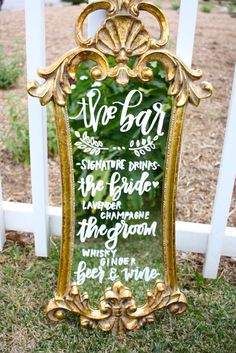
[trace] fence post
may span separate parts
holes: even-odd
[[[4,215],[3,206],[2,191],[1,180],[1,176],[0,179],[0,251],[4,250],[3,249],[4,244],[6,240],[5,231],[5,224]]]
[[[181,0],[178,31],[177,42],[176,52],[177,56],[181,58],[185,64],[191,67],[192,65],[192,61],[194,41],[196,24],[197,15],[198,7],[198,0]]]
[[[220,169],[219,174],[211,224],[211,232],[209,236],[203,274],[205,278],[216,278],[220,261],[224,236],[227,224],[233,191],[236,173],[236,99],[236,66],[235,68],[234,79],[230,104],[226,129],[225,138]]]
[[[48,182],[47,149],[47,129],[46,112],[37,99],[30,97],[28,99],[28,111],[30,138],[31,175],[33,211],[34,234],[35,240],[35,252],[37,256],[47,256],[49,248],[48,203]],[[27,76],[29,80],[38,79],[36,74],[39,67],[45,67],[45,30],[44,7],[44,0],[25,0],[26,43],[27,65]]]
[[[93,37],[98,29],[106,18],[106,11],[104,10],[97,10],[96,12],[92,13],[88,16],[88,28],[87,33],[88,31],[88,37]],[[93,0],[89,0],[89,3],[96,2]]]

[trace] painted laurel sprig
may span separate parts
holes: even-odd
[[[147,137],[147,139],[143,138],[142,140],[135,140],[137,141],[132,140],[130,141],[130,145],[129,150],[134,152],[134,154],[138,157],[140,157],[140,155],[144,155],[152,150],[156,148],[154,141],[157,141],[159,137],[157,134],[152,140],[150,136]]]
[[[98,141],[93,137],[88,136],[87,132],[85,131],[82,135],[82,137],[78,131],[76,131],[75,134],[75,136],[79,138],[79,141],[76,142],[75,145],[77,148],[81,149],[85,152],[90,154],[91,155],[98,155],[100,154],[102,150],[108,150],[108,148],[103,147],[103,145],[102,141]]]

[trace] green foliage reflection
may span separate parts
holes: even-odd
[[[69,117],[75,117],[79,114],[81,107],[78,103],[85,97],[88,91],[95,87],[101,92],[101,98],[97,106],[97,110],[103,105],[111,106],[116,101],[124,101],[127,95],[131,90],[138,89],[143,95],[143,100],[141,104],[132,110],[132,114],[137,114],[144,110],[151,109],[154,103],[161,102],[166,115],[164,125],[164,135],[155,142],[156,148],[148,153],[148,157],[140,155],[138,158],[139,161],[149,160],[153,162],[157,160],[160,166],[157,170],[150,170],[150,178],[153,180],[162,182],[164,166],[166,141],[171,112],[172,100],[168,95],[168,90],[169,86],[165,79],[165,74],[161,66],[155,62],[150,63],[154,71],[154,78],[151,82],[143,83],[137,80],[131,80],[129,84],[125,87],[118,86],[114,80],[108,79],[101,83],[94,82],[90,77],[89,71],[92,66],[89,62],[79,66],[77,73],[77,83],[68,99],[67,109]],[[135,126],[126,133],[118,133],[119,123],[119,119],[114,119],[104,126],[99,123],[98,130],[92,135],[97,140],[101,139],[105,146],[127,146],[130,141],[133,140],[141,144],[143,137],[139,128]],[[129,210],[146,209],[157,208],[156,203],[157,199],[161,199],[160,195],[161,187],[153,189],[142,197],[134,193],[132,196],[122,195],[121,200],[123,208]],[[77,149],[74,143],[78,140],[74,133],[82,135],[86,130],[81,118],[77,120],[70,119],[70,124],[74,164],[75,182],[81,177],[81,170],[75,165],[85,158],[92,160],[98,159],[98,157]],[[133,153],[127,149],[123,150],[110,150],[103,151],[99,159],[110,160],[124,159],[127,161],[137,160]],[[110,171],[102,171],[96,170],[92,172],[83,170],[83,178],[88,173],[92,173],[95,180],[109,180],[110,175]],[[141,174],[141,170],[135,170],[131,172],[127,171],[122,171],[122,175],[133,179],[134,181],[139,180]],[[106,188],[101,192],[97,193],[96,198],[92,201],[111,201]],[[76,189],[76,194],[77,216],[85,216],[85,213],[79,205],[81,204],[81,197]],[[85,201],[92,200],[90,194]],[[121,114],[121,107],[118,111],[117,117]],[[153,131],[150,136],[154,138],[155,134]],[[88,211],[87,217],[93,211]]]

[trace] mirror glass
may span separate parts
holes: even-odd
[[[90,76],[90,70],[94,63],[87,62],[80,65],[77,72],[77,84],[72,87],[72,93],[68,98],[67,103],[73,155],[75,204],[75,235],[72,277],[72,281],[77,282],[83,291],[88,291],[92,303],[96,303],[107,287],[111,287],[114,282],[120,280],[123,284],[131,289],[135,299],[145,301],[147,289],[152,289],[157,278],[163,280],[162,228],[161,219],[162,190],[167,136],[173,99],[168,96],[168,87],[162,67],[156,62],[150,63],[155,77],[147,84],[133,78],[126,87],[119,86],[113,79],[107,79],[102,82],[94,82]]]

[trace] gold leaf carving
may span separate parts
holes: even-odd
[[[139,329],[146,323],[150,324],[154,322],[154,312],[164,307],[168,308],[171,312],[178,313],[183,312],[186,308],[187,303],[184,295],[178,290],[173,292],[163,283],[158,281],[155,286],[153,293],[148,290],[146,303],[142,307],[137,307],[136,303],[129,288],[125,287],[121,282],[114,283],[112,288],[107,288],[104,293],[100,301],[98,309],[92,309],[89,305],[87,292],[81,296],[79,288],[76,284],[73,284],[68,294],[64,300],[57,298],[53,299],[48,305],[47,312],[50,319],[55,321],[59,321],[65,318],[66,311],[74,313],[80,316],[80,320],[81,326],[89,328],[94,328],[98,327],[104,331],[111,331],[114,333],[123,333]]]
[[[108,1],[101,1],[90,4],[83,10],[77,21],[77,37],[78,47],[69,52],[56,63],[45,70],[39,70],[39,76],[47,80],[41,85],[35,81],[28,83],[28,92],[32,95],[40,98],[41,104],[47,104],[52,98],[59,106],[65,106],[67,95],[71,93],[71,84],[75,82],[77,65],[85,60],[92,60],[98,64],[91,71],[92,76],[96,81],[101,81],[108,77],[115,79],[119,85],[126,85],[130,78],[138,78],[145,82],[153,79],[153,73],[151,68],[147,67],[148,62],[155,60],[161,62],[166,72],[166,79],[171,83],[169,94],[176,97],[178,107],[184,106],[187,101],[194,105],[198,105],[201,99],[208,97],[212,94],[212,86],[204,81],[200,86],[196,86],[193,82],[200,79],[202,75],[200,70],[191,70],[176,57],[167,51],[162,49],[166,44],[168,40],[168,25],[165,17],[161,10],[152,4],[142,2],[118,0],[119,1],[112,0]],[[82,29],[84,21],[89,14],[99,9],[105,9],[108,13],[107,18],[97,32],[94,38],[82,39]],[[151,13],[156,19],[160,26],[161,32],[159,40],[151,38],[143,23],[137,18],[141,11],[145,11]],[[106,56],[114,56],[116,63],[116,67],[110,67]],[[132,69],[128,65],[128,59],[133,56],[138,57]]]
[[[108,55],[115,56],[117,62],[127,61],[130,56],[140,55],[149,49],[150,45],[150,37],[148,33],[144,27],[141,21],[131,16],[121,16],[117,15],[112,18],[107,19],[101,29],[97,32],[96,39],[96,45],[97,49],[104,53]],[[125,56],[120,55],[122,49],[125,53]]]
[[[44,70],[40,69],[38,72],[39,76],[45,79],[45,82],[41,85],[36,81],[29,81],[27,87],[28,93],[35,97],[39,98],[42,105],[47,104],[51,99],[60,106],[65,106],[67,95],[71,93],[71,84],[76,82],[76,71],[79,64],[86,60],[91,60],[99,64],[91,69],[91,75],[98,81],[104,80],[106,78],[109,67],[106,58],[102,53],[95,49],[88,49],[76,48],[65,55],[54,64]]]
[[[180,60],[169,52],[165,50],[159,50],[151,50],[145,53],[139,60],[136,67],[137,76],[143,81],[150,81],[153,76],[149,71],[149,76],[146,75],[147,70],[151,70],[152,69],[147,67],[147,64],[152,61],[157,61],[161,63],[166,73],[166,78],[170,83],[168,94],[176,97],[177,107],[182,107],[188,102],[198,107],[201,99],[205,99],[212,95],[212,85],[206,82],[202,82],[201,86],[198,86],[193,82],[199,80],[202,76],[202,70],[193,70],[189,68]]]

